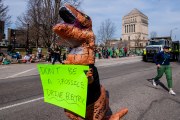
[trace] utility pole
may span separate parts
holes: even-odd
[[[16,38],[16,33],[15,29],[10,30],[12,31],[13,43],[13,49],[15,50]]]
[[[174,28],[170,30],[170,37],[172,41],[172,34],[173,30],[175,30],[179,28]]]
[[[29,24],[27,24],[27,34],[26,47],[26,52],[29,48]]]

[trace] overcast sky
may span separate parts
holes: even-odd
[[[172,37],[177,40],[180,40],[180,9],[179,4],[180,6],[180,0],[83,0],[83,2],[80,9],[82,10],[88,15],[92,18],[93,24],[93,29],[95,33],[96,34],[102,22],[106,20],[107,19],[109,19],[115,24],[116,28],[116,33],[114,37],[115,38],[120,38],[121,36],[122,20],[123,16],[127,14],[132,10],[136,8],[146,15],[149,19],[149,34],[153,31],[157,32],[158,37],[159,36],[169,36],[170,34],[171,29],[172,31]],[[4,3],[9,6],[9,13],[12,17],[12,23],[13,21],[12,27],[15,27],[15,23],[17,16],[21,15],[26,9],[26,6],[27,0],[4,0]]]

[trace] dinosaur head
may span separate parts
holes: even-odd
[[[65,4],[64,6],[60,8],[59,13],[59,14],[61,18],[64,22],[56,24],[53,28],[53,30],[60,38],[61,39],[56,42],[60,45],[68,46],[73,48],[74,47],[82,46],[82,44],[87,44],[92,47],[94,47],[94,44],[95,38],[94,34],[92,30],[92,22],[90,17],[78,10],[74,7],[68,4]]]
[[[92,29],[92,22],[90,17],[78,10],[74,7],[68,4],[65,4],[64,6],[60,8],[59,13],[60,17],[62,18],[64,22],[70,24],[74,24],[75,26],[80,28],[82,29],[86,28],[84,29]]]

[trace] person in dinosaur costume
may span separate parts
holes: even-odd
[[[84,65],[88,65],[90,68],[88,72],[86,73],[88,80],[87,101],[86,116],[87,117],[83,118],[72,112],[67,110],[65,110],[66,115],[71,119],[74,120],[84,120],[82,119],[89,120],[118,120],[124,116],[128,111],[129,110],[125,108],[112,115],[108,116],[106,114],[109,109],[109,100],[106,94],[105,88],[101,85],[100,85],[98,72],[97,69],[94,64],[95,64],[95,57],[94,53],[95,43],[95,36],[92,30],[92,22],[90,17],[76,9],[76,8],[68,4],[65,4],[64,6],[60,8],[59,13],[60,16],[64,22],[65,23],[61,23],[57,24],[53,27],[53,31],[59,36],[61,40],[57,41],[56,42],[60,45],[64,45],[72,48],[72,49],[68,55],[66,61],[65,59],[64,64]]]

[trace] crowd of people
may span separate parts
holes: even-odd
[[[13,50],[15,49],[7,50],[6,52],[1,50],[0,48],[0,63],[3,65],[7,65],[13,63],[30,63],[37,62],[41,61],[42,56],[43,58],[42,52],[42,48],[38,47],[37,50],[37,54],[33,54],[32,51],[31,51],[28,49],[26,49],[26,51],[25,55],[23,55],[18,51]]]
[[[96,48],[95,52],[96,56],[96,58],[100,59],[115,58],[122,57],[126,57],[132,55],[141,55],[143,51],[141,50],[136,50],[135,52],[129,51],[127,47],[116,48],[112,47],[113,48],[109,47],[105,47],[99,48],[101,47],[97,48]]]
[[[63,63],[63,62],[66,58],[67,54],[70,52],[71,48],[67,48],[59,46],[55,43],[52,43],[47,49],[47,53],[43,53],[41,47],[38,47],[36,51],[36,54],[34,54],[28,49],[26,49],[26,53],[24,56],[19,53],[21,52],[18,52],[8,51],[7,54],[3,53],[0,49],[0,60],[1,64],[11,64],[12,59],[13,59],[18,63],[33,63],[41,61],[45,61],[50,63],[55,64],[55,62]],[[129,51],[127,47],[116,48],[106,47],[97,47],[95,50],[95,54],[97,59],[104,59],[113,58],[126,57],[132,54],[131,51]],[[137,55],[141,55],[142,51],[140,51],[139,54],[135,54]]]
[[[18,51],[16,49],[16,51],[12,49],[13,50],[2,51],[0,48],[0,63],[3,65],[7,65],[13,63],[32,63],[41,62],[39,61],[44,62],[44,61],[54,64],[58,61],[60,63],[62,63],[66,58],[67,52],[68,54],[69,49],[67,49],[63,47],[59,46],[55,43],[53,43],[47,48],[47,52],[43,52],[41,47],[38,47],[35,54],[34,50],[32,53],[32,50],[28,49],[26,49],[26,53],[23,55]]]

